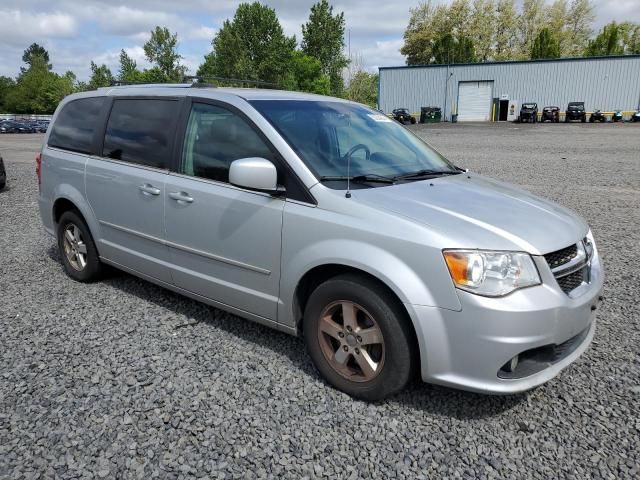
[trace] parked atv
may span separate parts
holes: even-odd
[[[615,110],[612,116],[612,121],[615,122],[622,122],[623,120],[623,115],[621,110]]]
[[[597,109],[590,115],[589,120],[590,123],[599,122],[603,123],[606,122],[606,118],[604,114],[598,109]]]
[[[570,102],[565,113],[565,122],[569,122],[575,120],[579,120],[583,123],[586,123],[586,113],[585,109],[584,102]]]
[[[556,106],[545,106],[542,111],[541,122],[549,121],[553,123],[559,123],[560,119],[560,108]]]
[[[538,115],[538,108],[537,103],[523,103],[520,112],[520,122],[527,122],[536,123]]]
[[[402,124],[409,122],[412,124],[416,124],[416,118],[411,114],[407,108],[399,108],[392,110],[393,118]]]

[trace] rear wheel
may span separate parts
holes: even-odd
[[[311,295],[305,309],[303,324],[305,342],[310,355],[316,367],[324,378],[336,388],[354,397],[370,401],[380,400],[403,389],[413,374],[414,356],[412,332],[399,303],[392,294],[376,282],[364,276],[349,274],[336,277],[320,285]]]
[[[100,276],[103,269],[94,243],[88,228],[86,224],[79,214],[73,211],[68,211],[63,213],[58,224],[57,237],[59,250],[66,273],[75,280],[82,282],[89,282],[97,280]]]

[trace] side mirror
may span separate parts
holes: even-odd
[[[272,162],[263,158],[254,157],[256,158],[246,158],[233,161],[230,166],[229,175],[229,181],[233,185],[250,189],[276,194],[283,190],[277,186],[277,171]]]

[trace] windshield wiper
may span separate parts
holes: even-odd
[[[462,173],[461,171],[441,170],[424,169],[418,171],[400,175],[393,177],[394,180],[414,179],[429,178],[443,176],[452,175],[456,175]]]
[[[396,181],[394,178],[386,177],[381,175],[373,174],[369,174],[365,175],[358,175],[349,177],[347,176],[322,176],[318,179],[321,181],[349,181],[357,183],[379,183],[392,184]]]

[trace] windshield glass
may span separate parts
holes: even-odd
[[[441,172],[458,172],[452,164],[424,142],[394,121],[383,114],[358,104],[324,101],[275,100],[255,100],[250,103],[274,126],[318,178],[347,176],[347,158],[351,158],[349,176],[373,175],[391,177],[410,174],[426,170]]]
[[[536,105],[534,104],[523,104],[523,108],[527,109],[531,109],[535,108]]]
[[[584,109],[584,105],[580,104],[569,104],[568,108],[571,110],[582,110]]]

